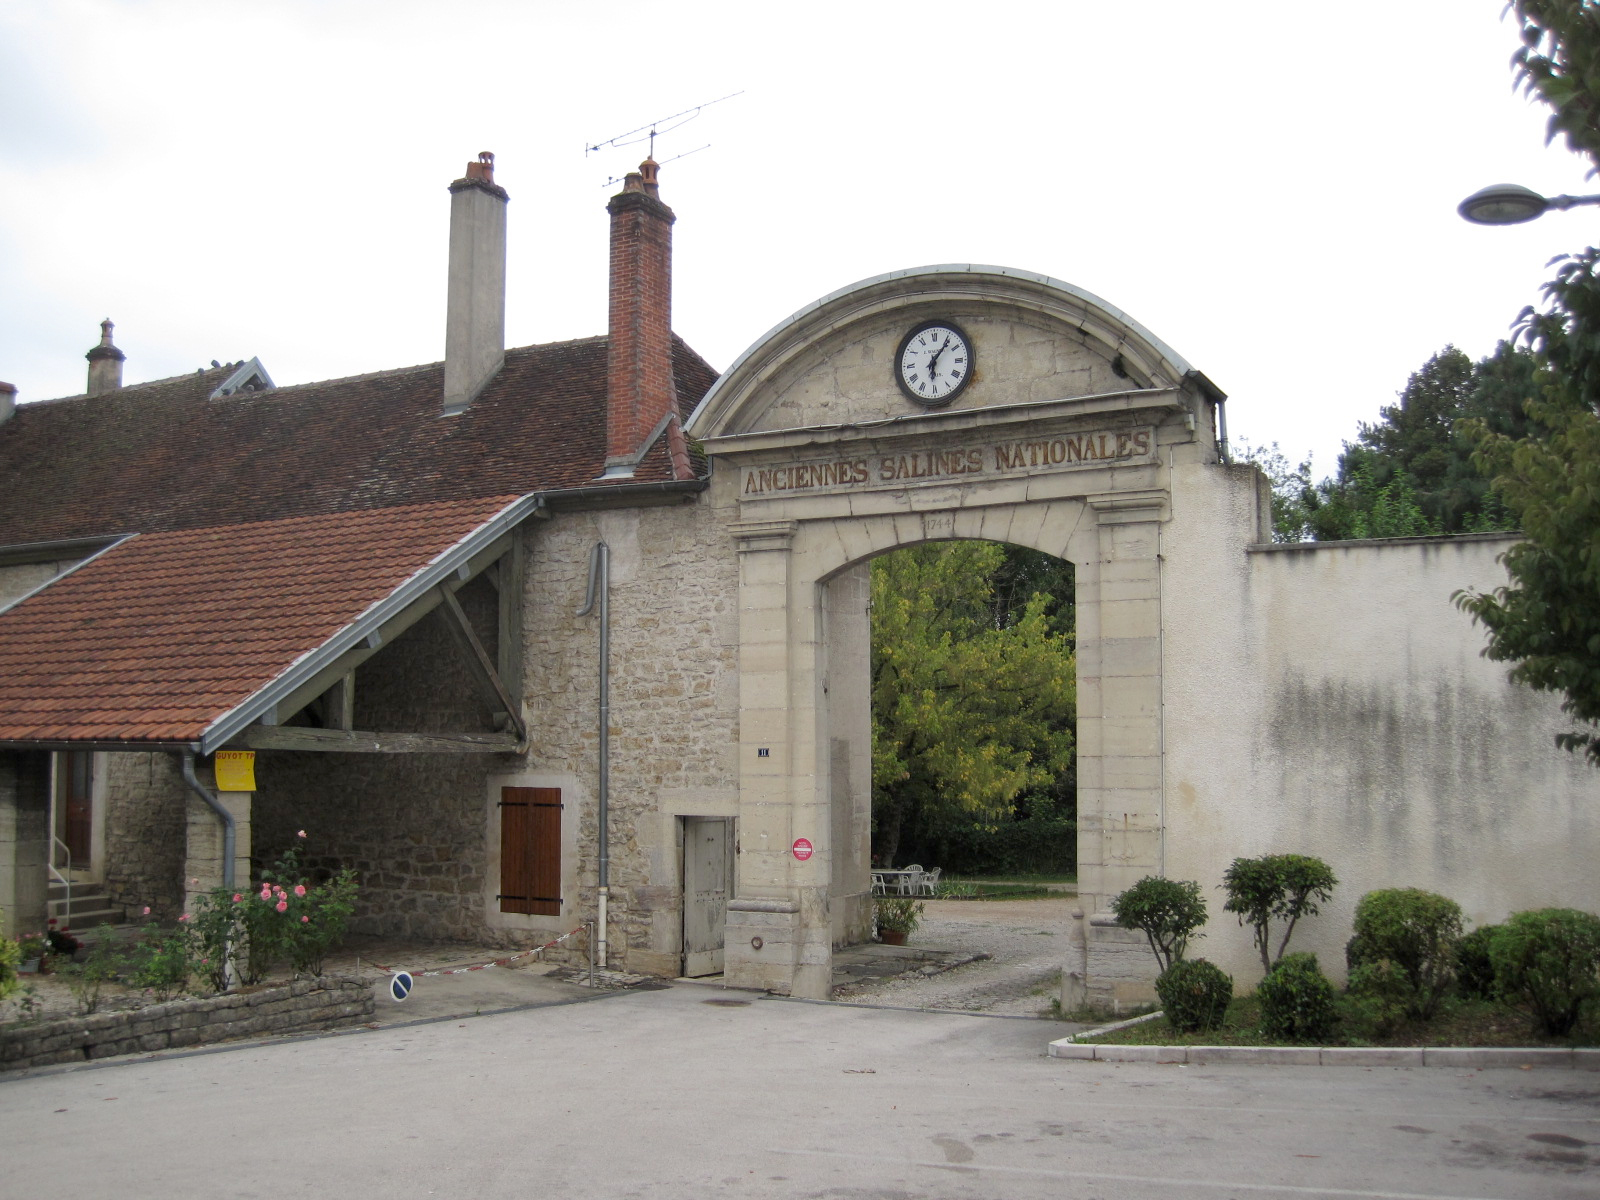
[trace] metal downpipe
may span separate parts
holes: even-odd
[[[599,603],[598,736],[598,932],[596,955],[601,970],[608,967],[609,836],[609,649],[609,549],[605,542],[600,541],[592,548],[587,597],[577,616],[587,615]]]
[[[223,858],[222,881],[224,885],[231,888],[235,883],[236,823],[234,815],[211,793],[200,783],[195,772],[193,751],[185,750],[180,753],[181,772],[185,783],[193,793],[202,799],[223,821]]]

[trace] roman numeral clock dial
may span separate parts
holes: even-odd
[[[973,362],[972,344],[961,330],[948,321],[929,321],[914,327],[901,342],[896,359],[896,379],[901,390],[912,400],[929,407],[946,404],[962,391],[970,379]]]

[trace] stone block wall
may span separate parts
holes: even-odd
[[[275,751],[258,754],[255,821],[258,867],[271,864],[306,831],[302,862],[319,872],[354,867],[361,887],[350,931],[369,935],[476,941],[483,939],[482,902],[485,852],[482,819],[484,773],[498,756],[433,754],[317,754]]]
[[[677,832],[677,815],[733,815],[737,794],[737,565],[722,519],[703,501],[694,505],[562,515],[536,528],[529,542],[529,578],[524,618],[525,694],[532,744],[522,769],[576,776],[584,801],[575,812],[579,917],[592,917],[598,870],[597,811],[592,799],[598,792],[598,629],[595,616],[577,617],[585,597],[591,548],[602,539],[610,549],[611,595],[610,933],[614,965],[657,974],[677,973],[681,951],[681,852]]]
[[[306,831],[302,863],[322,872],[353,866],[361,885],[352,933],[482,942],[485,856],[483,805],[486,777],[508,761],[507,756],[478,754],[365,754],[265,751],[258,753],[253,817],[255,873],[275,862]],[[428,615],[356,671],[355,725],[364,730],[438,732],[488,731],[491,726],[453,642],[435,614]],[[481,577],[457,593],[488,653],[496,653],[495,592]]]
[[[153,920],[172,921],[180,914],[184,900],[184,866],[186,842],[186,791],[175,754],[160,752],[97,754],[96,769],[105,771],[106,843],[104,886],[112,900],[133,915],[149,905]]]
[[[0,1029],[0,1070],[16,1070],[101,1059],[117,1055],[156,1052],[245,1037],[347,1027],[368,1021],[376,1010],[371,982],[353,977],[326,977],[205,998],[178,1000],[131,1010],[92,1014]]]

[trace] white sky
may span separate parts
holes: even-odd
[[[675,329],[720,369],[778,320],[822,294],[879,272],[933,263],[977,261],[1043,272],[1090,290],[1134,317],[1227,391],[1234,443],[1277,441],[1294,457],[1314,449],[1318,476],[1334,470],[1338,449],[1445,343],[1487,354],[1547,276],[1546,260],[1595,239],[1594,209],[1552,214],[1528,226],[1486,230],[1459,220],[1454,204],[1487,182],[1516,181],[1546,193],[1594,191],[1580,159],[1543,141],[1545,111],[1512,92],[1508,62],[1516,41],[1500,0],[1397,0],[1381,7],[1272,3],[810,0],[806,4],[361,0],[0,0],[0,373],[27,401],[81,392],[100,319],[113,317],[129,383],[257,355],[281,385],[397,367],[442,358],[448,184],[482,148],[497,153],[497,178],[510,192],[509,345],[600,334],[605,328],[606,180],[636,165],[643,146],[584,157],[583,145],[743,88],[657,145],[661,161],[710,141],[712,148],[662,168],[663,198],[675,208]]]

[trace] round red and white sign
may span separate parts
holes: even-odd
[[[802,861],[809,859],[814,853],[814,846],[807,838],[799,838],[793,843],[792,852],[795,858]]]

